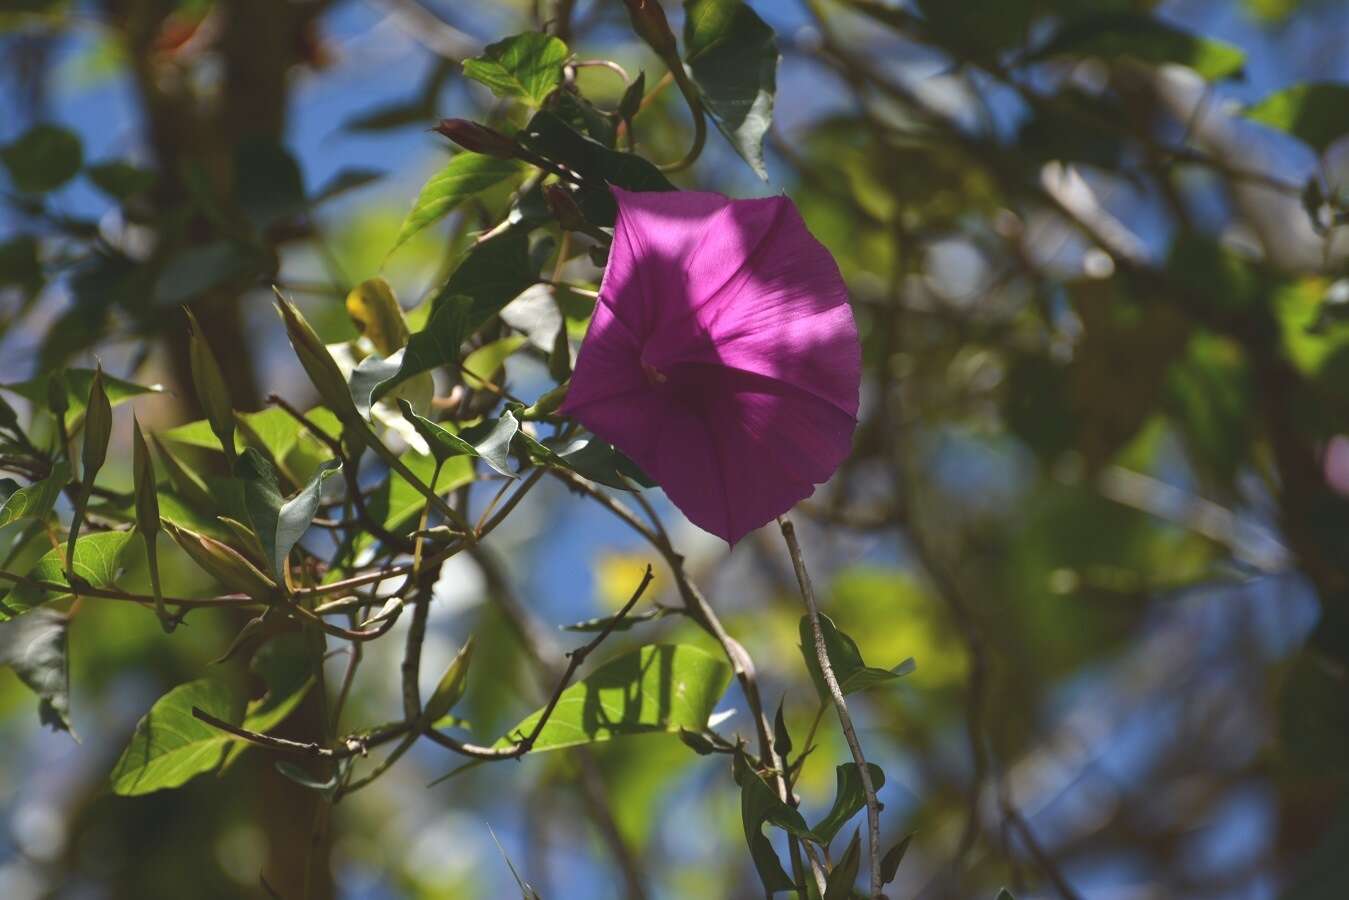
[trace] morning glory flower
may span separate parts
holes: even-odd
[[[830,253],[809,233],[794,204],[785,197],[738,200],[707,192],[629,192],[614,188],[618,211],[613,243],[592,321],[578,356],[567,399],[560,409],[636,461],[693,523],[731,543],[783,513],[832,476],[849,452],[856,421],[861,368],[858,333],[841,275]]]

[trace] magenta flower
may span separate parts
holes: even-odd
[[[598,302],[562,410],[633,459],[694,523],[732,543],[784,512],[830,477],[849,453],[858,407],[860,351],[857,329],[838,268],[828,251],[810,234],[792,202],[784,197],[740,201],[705,192],[632,193],[614,188],[619,211],[613,243]]]

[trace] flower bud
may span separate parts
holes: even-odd
[[[153,463],[146,441],[138,422],[133,415],[133,475],[136,521],[138,529],[148,542],[152,541],[160,526],[160,517],[156,489],[156,481]]]
[[[662,7],[657,0],[624,0],[629,12],[634,31],[666,62],[671,65],[683,65],[678,60],[678,53],[676,39],[670,28]]]
[[[449,713],[462,698],[467,686],[467,674],[472,655],[474,640],[471,636],[450,664],[423,710],[423,718],[426,723],[433,724]]]
[[[505,159],[517,158],[520,149],[514,140],[488,127],[464,119],[452,118],[443,120],[433,129],[466,150],[485,155]]]
[[[166,523],[166,531],[193,561],[196,565],[231,591],[243,593],[261,602],[271,602],[278,597],[279,591],[276,584],[248,561],[245,557],[227,545],[206,536]]]
[[[550,210],[562,228],[569,231],[590,232],[594,227],[587,220],[572,196],[568,191],[553,183],[544,187],[545,200]]]
[[[619,117],[625,120],[630,120],[635,117],[639,110],[645,95],[645,71],[639,73],[637,77],[625,90],[618,105],[617,110]]]
[[[84,480],[87,485],[92,485],[95,475],[105,462],[111,436],[112,418],[111,404],[105,390],[102,370],[100,365],[96,368],[91,384],[85,415],[85,432],[82,453],[82,460],[84,471]]]
[[[300,363],[325,404],[341,419],[360,418],[345,377],[324,344],[293,304],[285,300],[277,291],[277,305],[290,341]]]
[[[189,326],[189,350],[191,375],[197,396],[212,430],[220,441],[227,460],[232,461],[235,455],[234,436],[234,417],[229,391],[219,364],[191,310],[184,307]]]
[[[173,631],[177,623],[169,613],[163,600],[157,554],[157,537],[161,526],[155,472],[151,455],[138,421],[133,415],[133,478],[135,502],[136,527],[145,544],[155,604],[155,610],[166,633]]]

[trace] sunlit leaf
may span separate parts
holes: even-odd
[[[581,681],[568,687],[562,694],[553,713],[534,744],[533,753],[610,740],[617,736],[654,732],[678,733],[680,729],[701,731],[729,683],[731,670],[723,660],[691,645],[649,645],[610,660]],[[497,746],[510,746],[520,736],[530,734],[542,713],[542,709],[520,722],[498,741]]]
[[[230,736],[193,716],[193,709],[198,708],[218,719],[237,726],[242,718],[244,703],[239,691],[222,678],[207,677],[180,685],[162,696],[139,722],[129,744],[113,768],[110,779],[113,792],[122,796],[137,796],[180,786],[195,776],[214,770],[221,764],[230,742]]]
[[[561,81],[563,64],[569,54],[566,44],[556,37],[536,32],[526,32],[486,46],[482,55],[465,61],[463,67],[465,75],[486,85],[498,96],[510,99],[521,99],[534,106],[540,105],[557,87]]]
[[[423,186],[410,212],[399,230],[389,254],[393,253],[415,234],[443,218],[462,202],[477,193],[520,172],[522,167],[518,161],[497,158],[470,152],[460,152]]]
[[[1331,82],[1299,84],[1269,95],[1246,111],[1245,115],[1248,119],[1290,134],[1322,153],[1337,139],[1349,133],[1349,85]]]
[[[834,802],[828,813],[814,826],[813,831],[825,843],[831,842],[841,828],[865,806],[866,798],[857,763],[849,762],[836,767],[837,786]],[[879,791],[885,782],[884,773],[878,765],[868,763],[868,769],[874,790]]]
[[[0,622],[0,665],[9,666],[15,673],[39,698],[39,718],[41,723],[59,731],[70,731],[69,708],[68,619],[66,615],[43,609],[39,609],[14,621]]]
[[[133,533],[129,531],[107,531],[80,535],[75,545],[72,563],[73,573],[86,584],[94,588],[104,588],[112,585],[121,570],[121,555]],[[18,583],[0,603],[0,622],[9,620],[52,599],[52,591],[27,583]],[[65,548],[55,548],[44,554],[28,575],[30,579],[62,586],[61,593],[73,593],[65,574]]]
[[[779,55],[774,31],[742,0],[687,0],[684,33],[687,66],[717,126],[760,178],[767,179],[762,146],[764,137],[771,125],[776,88],[776,71]]]
[[[914,659],[907,659],[889,670],[865,665],[855,640],[838,629],[827,615],[820,614],[820,625],[830,663],[841,690],[845,695],[888,683],[912,672],[915,668]],[[802,616],[799,629],[803,657],[821,698],[828,698],[828,690],[819,666],[811,622],[808,616]]]

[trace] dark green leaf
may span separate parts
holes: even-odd
[[[238,205],[255,228],[262,230],[281,221],[290,219],[306,209],[306,196],[301,169],[297,161],[282,145],[267,136],[242,140],[234,148],[235,198]]]
[[[333,198],[373,183],[385,175],[384,171],[360,167],[348,167],[340,170],[316,190],[310,201],[310,205],[317,206]]]
[[[828,616],[820,614],[820,622],[827,652],[836,678],[844,695],[890,682],[912,672],[915,667],[913,659],[908,659],[890,669],[867,666],[863,661],[855,641],[837,628]],[[828,698],[828,690],[820,670],[809,617],[802,616],[799,627],[803,657],[821,698]]]
[[[891,883],[894,879],[911,842],[913,835],[911,834],[905,837],[884,854],[881,864],[882,885]]]
[[[43,124],[33,127],[12,143],[0,149],[0,160],[8,170],[13,184],[21,191],[29,193],[42,193],[60,187],[77,174],[83,162],[82,146],[79,137],[67,129]]]
[[[597,633],[606,629],[617,632],[626,631],[642,623],[659,619],[675,613],[674,609],[664,606],[654,606],[641,612],[630,613],[615,623],[613,616],[594,618],[563,626],[566,631],[589,633]]]
[[[823,842],[829,843],[841,828],[865,806],[865,793],[856,763],[846,763],[838,766],[836,770],[836,780],[837,784],[835,800],[829,812],[812,830]],[[878,792],[885,782],[885,775],[878,765],[868,763],[868,768],[873,786]]]
[[[1291,134],[1321,154],[1337,139],[1349,133],[1349,84],[1322,82],[1299,84],[1268,96],[1246,111],[1245,116],[1253,121]]]
[[[244,713],[243,726],[251,731],[266,733],[280,725],[299,705],[316,682],[312,656],[304,635],[299,633],[288,633],[274,636],[259,648],[250,663],[250,668],[262,681],[266,690],[264,695],[249,702]]]
[[[1030,58],[1038,60],[1059,56],[1094,57],[1109,61],[1128,58],[1152,65],[1175,64],[1187,66],[1209,81],[1240,74],[1246,56],[1240,48],[1219,40],[1189,33],[1148,15],[1126,12],[1118,12],[1086,17],[1068,23]]]
[[[92,384],[94,370],[83,368],[67,368],[52,375],[64,389],[66,408],[65,416],[68,424],[83,413]],[[104,374],[103,386],[110,403],[114,407],[132,398],[149,393],[160,393],[165,389],[159,384],[145,386]],[[43,375],[26,381],[8,384],[0,384],[0,389],[23,397],[39,408],[47,403],[49,387],[49,376]]]
[[[763,886],[768,893],[793,889],[794,884],[783,868],[768,838],[763,832],[764,824],[773,824],[798,836],[812,840],[816,839],[799,812],[781,799],[776,791],[752,768],[742,750],[737,749],[734,759],[734,772],[741,789],[741,805],[742,823],[751,854]]]
[[[464,200],[492,185],[520,172],[521,164],[516,160],[500,159],[471,152],[461,152],[453,157],[443,169],[426,182],[401,227],[389,254],[393,253],[415,234],[446,216]]]
[[[1015,900],[1014,896],[1009,889],[1005,888],[1001,888],[995,900]]]
[[[511,440],[518,430],[518,422],[508,410],[496,422],[485,422],[463,429],[458,435],[416,413],[408,402],[400,398],[398,402],[404,418],[408,420],[427,443],[435,457],[442,462],[452,457],[465,455],[480,458],[496,471],[509,477],[515,477],[509,466],[509,449]]]
[[[69,465],[64,460],[56,462],[47,478],[20,489],[9,495],[0,508],[0,527],[25,518],[42,519],[50,512],[61,492],[70,479]]]
[[[853,887],[859,872],[861,857],[860,829],[855,832],[842,857],[829,874],[823,900],[848,900],[852,895]]]
[[[631,191],[670,191],[676,188],[653,164],[639,156],[612,150],[578,133],[550,111],[537,112],[517,137],[523,146],[549,160],[559,163],[576,172],[582,180],[578,201],[587,218],[597,225],[607,227],[613,224],[617,208],[607,186],[611,184]]]
[[[341,467],[340,461],[335,459],[325,461],[301,491],[288,501],[284,500],[279,489],[275,469],[262,453],[250,446],[241,454],[236,464],[236,476],[243,482],[245,506],[253,529],[257,535],[278,584],[284,583],[284,572],[288,556],[310,525],[319,503],[322,481]]]
[[[790,733],[785,722],[783,705],[786,697],[780,702],[774,720],[774,748],[779,758],[785,761],[792,748]]]
[[[39,256],[39,243],[32,235],[18,235],[0,243],[0,287],[13,286],[22,289],[26,297],[31,297],[39,291],[44,281],[44,276]]]
[[[529,262],[527,234],[522,230],[510,229],[474,246],[432,301],[432,311],[425,328],[412,335],[398,362],[398,368],[389,376],[387,366],[379,373],[381,377],[367,393],[364,380],[358,390],[353,383],[353,393],[359,407],[363,395],[368,409],[371,397],[377,399],[406,378],[441,365],[457,363],[464,340],[538,279]]]
[[[231,240],[223,239],[186,248],[170,257],[155,283],[154,296],[156,302],[165,305],[181,305],[221,286],[250,281],[265,271],[265,260],[261,253],[254,247]]]
[[[776,87],[776,70],[779,56],[774,31],[746,4],[738,0],[687,0],[684,34],[688,68],[716,125],[761,179],[767,180],[762,147],[763,139],[771,124]]]
[[[540,462],[566,468],[592,481],[622,490],[632,490],[632,483],[642,487],[652,487],[655,483],[629,459],[611,445],[593,436],[579,438],[560,450],[555,450],[522,431],[519,436],[527,451]]]
[[[197,775],[216,769],[222,762],[231,740],[229,735],[195,718],[192,711],[194,707],[230,724],[239,724],[243,713],[243,698],[235,688],[221,678],[203,678],[176,687],[160,698],[138,724],[129,744],[114,767],[109,779],[114,793],[123,796],[137,796],[168,788],[178,787]]]
[[[731,670],[723,660],[691,645],[648,645],[606,662],[583,680],[566,688],[532,749],[535,753],[609,740],[616,736],[654,732],[701,731],[729,683]],[[529,734],[543,712],[539,710],[505,733],[496,746],[510,746],[518,737]]]
[[[15,621],[0,623],[0,665],[7,665],[39,698],[39,717],[41,723],[59,731],[70,731],[69,711],[68,620],[66,615],[41,608]]]
[[[566,44],[556,37],[535,32],[526,32],[486,46],[482,55],[465,61],[463,67],[465,75],[486,85],[498,96],[510,99],[521,99],[533,106],[539,106],[559,85],[563,72],[563,64],[570,53]]]
[[[124,201],[149,190],[155,185],[156,177],[155,172],[121,161],[111,161],[92,165],[86,168],[86,175],[101,191],[117,201]]]

